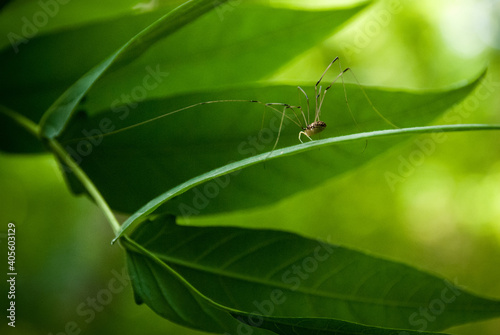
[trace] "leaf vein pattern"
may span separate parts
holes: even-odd
[[[190,322],[189,317],[184,313],[180,313],[179,308],[175,305],[171,299],[169,299],[168,288],[166,292],[163,286],[159,280],[159,278],[162,278],[161,274],[159,274],[155,271],[154,270],[154,261],[150,259],[145,257],[144,259],[147,266],[154,279],[153,280],[153,281],[158,289],[162,293],[161,296],[163,299],[179,317],[187,322]]]
[[[388,282],[385,289],[381,295],[384,297],[386,297],[388,296],[390,291],[402,280],[403,276],[397,276],[399,277],[395,277],[395,278],[392,282]],[[411,300],[406,300],[409,301]]]
[[[330,280],[333,276],[337,276],[343,271],[354,263],[354,260],[349,261],[351,262],[347,262],[341,266],[331,272],[329,272],[325,273],[324,278],[318,280],[316,284],[312,287],[313,289],[318,290],[320,286],[324,284],[326,281]]]
[[[228,242],[242,234],[244,232],[235,232],[231,234],[213,244],[210,248],[208,248],[202,253],[193,261],[198,262],[202,260],[217,249],[218,248],[222,246]]]
[[[199,232],[183,239],[181,239],[180,243],[177,244],[173,246],[170,249],[166,250],[166,253],[172,253],[191,242],[192,241],[201,235],[205,234],[204,233],[203,231],[199,231]]]
[[[364,285],[369,282],[369,280],[373,277],[377,276],[377,272],[376,271],[372,271],[374,272],[367,274],[361,278],[359,278],[359,280],[353,290],[354,294],[355,293],[359,292]]]
[[[245,251],[238,254],[228,260],[223,264],[221,264],[220,269],[222,270],[226,269],[232,264],[233,264],[239,260],[257,251],[273,244],[279,241],[286,240],[289,238],[287,237],[283,237],[279,237],[270,239],[259,244],[257,244],[253,247],[246,250]]]
[[[146,246],[150,245],[154,242],[159,238],[163,236],[168,226],[167,225],[163,225],[156,235],[152,235],[148,240],[142,242],[143,245]],[[136,240],[140,240],[141,238],[140,234],[139,236],[135,237]]]
[[[413,308],[418,307],[422,304],[418,302],[409,302],[405,304],[400,300],[390,301],[377,298],[363,297],[359,297],[348,294],[337,292],[319,291],[303,285],[295,290],[291,290],[291,287],[280,281],[264,280],[260,277],[245,275],[229,271],[224,271],[223,269],[206,266],[162,255],[156,255],[161,259],[167,263],[170,263],[202,272],[219,277],[224,277],[244,281],[250,283],[278,288],[285,291],[293,291],[316,296],[322,298],[334,299],[354,303],[388,306]]]
[[[311,253],[311,250],[306,250],[305,252],[301,253],[289,258],[286,263],[284,263],[279,267],[275,268],[274,271],[270,272],[265,278],[268,279],[272,278],[274,275],[282,271],[283,271],[306,257]]]
[[[216,321],[216,322],[220,327],[222,329],[226,329],[227,327],[219,318],[213,315],[214,310],[210,308],[210,305],[204,304],[200,302],[200,298],[195,295],[198,293],[191,291],[193,290],[188,290],[188,291],[192,297],[192,298],[200,308],[202,310],[208,315],[212,317],[212,320]]]

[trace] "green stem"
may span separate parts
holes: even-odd
[[[70,156],[67,151],[63,148],[59,142],[54,139],[48,139],[48,145],[57,155],[71,170],[82,183],[86,189],[95,201],[97,205],[102,211],[110,224],[116,236],[120,230],[120,225],[116,219],[109,206],[95,185],[85,173],[79,166]]]
[[[63,148],[60,143],[53,139],[48,139],[48,144],[55,154],[69,166],[72,171],[83,184],[98,206],[103,212],[105,216],[108,220],[113,230],[116,236],[121,229],[120,225],[116,219],[107,203],[99,191],[85,173]],[[0,104],[0,112],[6,115],[34,136],[40,139],[40,127],[34,122],[22,115]]]
[[[10,118],[34,136],[34,137],[39,138],[39,133],[40,129],[38,125],[23,115],[16,112],[2,105],[0,105],[0,112],[4,114]]]

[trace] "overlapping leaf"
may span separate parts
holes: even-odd
[[[297,88],[290,86],[271,86],[262,88],[226,90],[218,93],[184,95],[173,98],[145,101],[126,113],[109,111],[89,119],[72,123],[60,139],[95,183],[113,208],[126,212],[133,212],[158,195],[190,179],[216,168],[272,149],[279,130],[281,115],[273,112],[258,104],[246,102],[222,103],[198,106],[125,131],[101,136],[104,131],[121,129],[195,103],[216,99],[257,99],[267,102],[297,102]],[[248,168],[237,175],[233,174],[187,192],[169,202],[165,210],[183,216],[200,215],[268,205],[289,195],[314,187],[326,179],[357,167],[402,141],[379,139],[365,142],[339,144],[268,162]],[[414,93],[375,88],[367,88],[367,93],[385,116],[400,127],[425,125],[470,93],[481,79],[467,85],[450,91]],[[329,137],[369,130],[392,128],[375,113],[357,85],[347,85],[347,92],[351,109],[357,121],[357,126],[348,111],[341,85],[335,85],[329,92],[322,110],[322,118],[329,126],[321,135]],[[297,137],[300,128],[287,119],[282,129],[278,148],[299,143]],[[108,128],[102,130],[100,125],[105,119]],[[85,134],[97,135],[91,139],[83,138]]]
[[[109,73],[96,83],[88,80],[88,84],[96,85],[88,94],[86,105],[78,108],[92,114],[114,105],[116,100],[125,103],[121,97],[130,96],[135,87],[143,85],[145,76],[158,70],[168,74],[168,78],[162,78],[155,89],[147,92],[148,97],[170,95],[174,92],[199,90],[259,80],[273,72],[298,54],[310,48],[330,34],[348,19],[366,6],[317,12],[271,8],[256,4],[225,5],[221,2],[206,1],[207,9],[213,9],[212,13],[195,22],[196,13],[184,14],[183,18],[191,25],[174,34],[153,34],[142,41],[155,42],[165,39],[151,50],[125,68]],[[22,53],[17,54],[9,47],[0,54],[0,72],[5,75],[0,80],[0,102],[38,122],[45,109],[79,78],[159,17],[162,12],[153,12],[148,14],[120,17],[102,22],[93,22],[88,25],[34,37],[23,48]],[[15,150],[7,145],[16,139],[18,132],[9,132],[10,141],[2,144],[6,150]],[[164,27],[172,25],[172,21],[164,20]],[[7,132],[10,127],[6,122],[2,122]],[[81,47],[82,40],[88,47]],[[60,54],[66,55],[62,60]]]
[[[426,335],[437,334],[446,335],[441,333],[384,328],[367,326],[333,319],[321,318],[286,318],[268,317],[243,313],[232,313],[240,321],[256,327],[272,330],[275,334],[284,335],[294,334],[297,335]]]
[[[342,247],[280,231],[211,227],[196,228],[175,225],[173,217],[165,216],[143,224],[132,235],[140,250],[125,240],[134,287],[139,302],[144,302],[159,314],[173,321],[204,330],[217,331],[217,324],[227,321],[225,314],[212,313],[189,286],[214,303],[224,306],[235,315],[239,315],[245,322],[263,325],[275,331],[282,327],[290,329],[303,327],[301,334],[330,329],[334,335],[343,329],[356,333],[356,326],[336,326],[334,321],[309,319],[334,319],[380,327],[434,331],[469,322],[476,321],[500,315],[500,302],[475,296],[449,282],[410,267]],[[271,318],[264,321],[258,318],[248,319],[249,313]]]

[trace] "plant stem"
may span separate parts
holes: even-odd
[[[34,137],[39,138],[39,126],[31,120],[26,117],[25,116],[14,111],[2,105],[0,105],[0,112],[4,114],[10,118],[34,136]]]
[[[48,139],[49,146],[57,155],[61,159],[66,163],[71,170],[82,183],[86,189],[95,201],[97,205],[102,211],[110,224],[116,236],[120,230],[120,225],[116,219],[109,206],[95,185],[85,173],[79,166],[70,156],[67,151],[63,148],[59,142],[54,139]]]
[[[59,142],[54,139],[48,139],[48,145],[59,158],[70,167],[71,170],[83,184],[98,206],[102,211],[110,224],[116,236],[120,232],[120,225],[116,219],[107,203],[99,191],[85,173],[63,148]],[[40,127],[34,122],[22,115],[4,106],[0,105],[0,112],[6,115],[34,136],[40,139]]]

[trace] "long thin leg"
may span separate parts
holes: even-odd
[[[359,131],[363,131],[362,130],[356,120],[348,102],[347,93],[344,80],[344,74],[350,70],[352,74],[353,73],[351,69],[347,68],[343,70],[342,69],[339,58],[337,56],[331,64],[330,62],[330,66],[336,61],[338,60],[339,68],[339,73],[335,78],[330,84],[328,87],[326,87],[321,98],[320,103],[319,109],[321,110],[321,108],[327,92],[340,77],[342,82],[344,92],[344,96],[347,107],[350,115],[354,123],[359,130]],[[367,144],[365,140],[365,148]],[[361,84],[360,86],[358,82],[359,87],[361,87]]]
[[[374,111],[387,123],[393,127],[397,129],[399,129],[400,128],[388,119],[377,109],[369,97],[363,87],[359,82],[353,71],[351,70],[350,72],[354,78],[358,86],[360,87],[363,94],[367,100]],[[350,68],[346,68],[349,69],[350,71]],[[347,96],[346,99],[347,101]]]
[[[350,69],[352,74],[352,70],[349,68],[342,70],[340,66],[340,61],[339,63],[340,71],[341,71],[331,83],[328,87],[325,88],[321,97],[319,106],[319,110],[321,110],[325,97],[327,92],[339,78],[341,78],[344,91],[345,100],[352,118],[355,122],[354,116],[351,111],[348,103],[347,94],[346,90],[343,76],[345,72],[349,71]]]
[[[286,115],[284,116],[286,117],[291,121],[301,128],[303,128],[300,118],[297,115],[297,111],[296,113],[295,109],[299,109],[301,114],[304,115],[303,111],[301,106],[292,106],[288,104],[284,103],[266,103],[266,107],[267,106],[271,108],[278,113],[283,113],[271,106],[281,106],[285,107],[284,112],[288,109],[292,110],[293,116],[294,114],[295,119],[291,118],[290,116]]]
[[[300,131],[302,132],[299,132],[299,134],[298,138],[301,143],[305,143],[301,140],[301,135],[305,135],[310,141],[313,141],[311,137],[307,135],[304,131]]]
[[[323,96],[320,100],[321,102],[318,102],[318,98],[320,98],[322,89],[320,85],[321,82],[323,78],[326,74],[332,65],[338,60],[339,60],[339,57],[336,57],[327,67],[315,85],[315,121],[319,121],[321,109],[322,101],[324,100],[324,93],[326,93],[327,89],[324,90]],[[319,86],[319,90],[318,92],[318,88]]]
[[[293,122],[303,129],[305,128],[300,124],[300,120],[297,115],[295,111],[295,109],[299,109],[304,117],[305,118],[303,111],[301,106],[293,106],[283,103],[267,103],[266,105],[268,106],[274,110],[279,113],[281,113],[281,119],[279,128],[276,140],[271,151],[270,151],[269,155],[275,150],[279,141],[284,121],[285,116],[286,117]],[[296,119],[296,120],[293,119],[288,116],[286,112],[289,109],[291,109]],[[302,144],[303,143],[301,139],[301,133],[302,133],[306,136],[312,141],[312,140],[307,134],[302,131],[299,134],[299,140]],[[281,112],[271,106],[283,106],[283,111]]]
[[[276,140],[270,153],[272,153],[275,149],[279,141],[280,136],[284,119],[286,112],[287,106],[285,106],[283,110],[282,116],[281,118],[280,125],[276,139]]]
[[[303,93],[306,99],[307,105],[307,121],[304,114],[305,113],[302,113],[304,118],[305,126],[309,125],[310,123],[310,107],[308,95],[306,93],[300,86],[297,86],[298,90]],[[300,93],[299,95],[299,100],[300,98]]]
[[[212,101],[206,101],[197,103],[172,111],[160,115],[143,121],[141,122],[99,135],[101,137],[109,136],[136,128],[155,121],[168,116],[181,112],[195,107],[207,104],[223,103],[236,102],[246,102],[257,103],[272,109],[277,113],[282,114],[282,112],[271,106],[274,105],[287,106],[294,111],[294,115],[295,113],[294,108],[301,108],[282,103],[264,103],[257,100],[214,100]],[[64,142],[65,144],[75,142],[81,141],[82,140],[97,137],[95,136],[89,136],[71,139]],[[285,115],[287,118],[302,128],[300,121],[295,120],[289,116]]]
[[[340,62],[339,57],[336,57],[329,65],[319,80],[316,85],[318,85],[321,81],[328,70],[338,59],[339,69],[340,73],[339,74],[323,92],[323,94],[321,97],[319,105],[319,111],[320,111],[327,91],[328,91],[339,78],[341,78],[344,90],[344,94],[346,103],[350,114],[355,123],[357,124],[354,115],[351,110],[348,101],[346,89],[343,76],[348,70],[352,74],[358,86],[374,111],[388,124],[395,128],[400,128],[394,124],[380,113],[371,100],[362,86],[359,82],[353,71],[349,67],[342,70]]]
[[[338,60],[339,60],[339,59],[338,55],[334,60],[332,60],[330,64],[327,67],[323,73],[318,81],[317,80],[316,86],[318,86],[327,72],[334,63]]]

